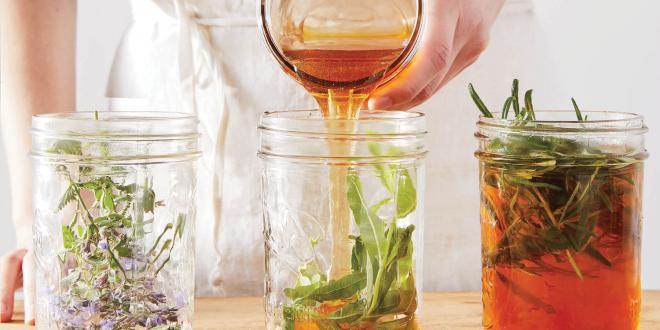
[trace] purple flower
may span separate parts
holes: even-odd
[[[91,251],[92,246],[90,242],[86,242],[83,247],[82,251],[86,254],[90,254],[92,250]]]
[[[147,320],[146,325],[148,327],[153,327],[161,325],[165,323],[165,322],[162,317],[161,317],[158,315],[154,315]]]
[[[108,243],[106,239],[102,239],[104,240],[99,241],[98,246],[97,244],[98,248],[99,248],[105,251],[107,251],[108,247]]]
[[[102,330],[110,330],[114,329],[115,324],[112,320],[106,319],[102,319],[104,320],[101,320],[99,325],[100,325]]]

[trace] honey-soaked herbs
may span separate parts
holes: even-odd
[[[512,95],[507,101],[500,119],[496,119],[471,88],[472,94],[483,115],[478,134],[481,144],[478,154],[481,161],[480,167],[483,301],[484,305],[483,327],[492,329],[638,329],[640,305],[640,261],[643,161],[646,157],[642,136],[646,129],[638,116],[627,114],[603,113],[582,113],[575,102],[573,118],[569,118],[567,113],[534,112],[530,90],[526,93],[524,105],[518,105],[517,80]],[[559,120],[552,120],[553,116],[563,117]]]

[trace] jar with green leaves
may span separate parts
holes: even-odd
[[[421,300],[424,192],[425,120],[423,114],[398,112],[363,112],[357,120],[324,120],[318,110],[265,113],[260,122],[261,146],[259,154],[263,161],[263,204],[266,257],[265,302],[268,329],[420,329],[417,311]]]
[[[196,190],[196,161],[199,155],[196,117],[183,114],[136,112],[79,112],[37,116],[33,118],[32,145],[33,169],[34,244],[37,270],[37,328],[43,329],[192,329],[194,294],[194,233]]]
[[[483,304],[484,308],[483,324],[485,329],[630,329],[639,329],[641,298],[640,282],[643,172],[644,162],[648,155],[644,145],[644,136],[647,130],[642,117],[631,113],[599,111],[582,111],[574,99],[570,111],[536,111],[532,101],[532,90],[519,96],[517,79],[500,113],[491,111],[470,85],[470,92],[481,113],[476,136],[480,140],[477,155],[480,162]]]

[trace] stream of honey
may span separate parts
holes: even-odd
[[[282,54],[295,69],[291,74],[317,101],[322,112],[329,133],[336,132],[346,133],[355,131],[355,121],[368,98],[376,88],[395,74],[397,70],[392,70],[405,54],[405,46],[410,42],[412,34],[410,27],[406,26],[400,33],[384,35],[352,34],[339,36],[330,34],[325,36],[329,40],[321,40],[318,33],[313,37],[315,46],[299,49],[284,49]],[[348,167],[344,165],[331,165],[329,169],[329,206],[332,229],[333,245],[330,278],[335,279],[350,273],[350,258],[353,241],[349,239],[351,224],[350,210],[347,198],[347,181]],[[353,147],[353,141],[340,139],[333,139],[328,142],[330,155],[349,155]],[[309,35],[301,37],[309,39]]]
[[[296,69],[297,78],[317,101],[327,122],[328,131],[349,132],[354,130],[355,123],[351,120],[335,120],[339,119],[357,119],[360,110],[369,96],[386,77],[387,69],[403,54],[403,48],[363,50],[307,50],[285,51],[284,55],[289,59]],[[348,168],[344,164],[330,167],[330,208],[333,237],[332,265],[330,278],[339,278],[350,272],[350,259],[352,242],[349,238],[351,221],[347,197],[347,184],[346,180]],[[352,141],[333,140],[328,146],[331,155],[347,155],[352,147]]]

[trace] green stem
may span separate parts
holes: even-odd
[[[87,208],[82,197],[80,193],[79,187],[76,185],[75,191],[78,201],[85,211],[92,228],[94,228],[97,233],[100,233],[100,230],[93,218],[93,217]],[[125,270],[118,259],[112,251],[112,249],[108,246],[108,252],[113,260],[124,276],[124,280],[129,280]]]
[[[168,232],[167,231],[171,230],[173,226],[171,223],[168,223],[164,230],[163,231],[158,237],[154,244],[147,254],[147,255],[151,255],[155,250],[159,244],[164,235]]]

